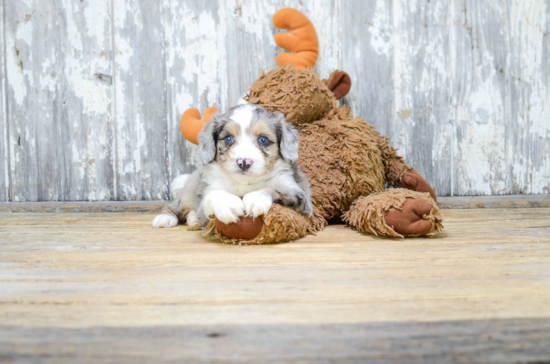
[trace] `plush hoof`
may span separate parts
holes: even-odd
[[[216,226],[217,230],[225,236],[229,238],[236,239],[251,240],[257,237],[262,229],[264,224],[262,216],[257,217],[253,219],[252,217],[248,216],[241,216],[238,223],[234,223],[226,224],[216,219]]]
[[[432,208],[432,203],[423,198],[417,197],[415,198],[407,198],[401,209],[392,208],[386,212],[384,217],[387,224],[393,227],[396,232],[402,235],[426,235],[430,233],[432,229],[432,225],[430,221],[424,219],[423,216],[428,215]]]
[[[428,192],[434,201],[437,202],[437,197],[435,192],[431,186],[420,174],[415,171],[407,171],[401,178],[398,187],[407,189],[418,192]]]

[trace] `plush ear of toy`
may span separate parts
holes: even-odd
[[[327,83],[328,88],[334,93],[336,99],[340,99],[346,95],[347,95],[351,87],[351,78],[346,72],[342,71],[335,71],[330,77]]]
[[[294,65],[298,70],[302,69],[313,68],[317,60],[319,52],[319,44],[317,34],[313,25],[309,19],[304,14],[297,10],[292,8],[285,8],[278,11],[273,17],[273,23],[275,27],[289,30],[289,32],[276,34],[274,38],[277,45],[293,53],[294,54],[284,53],[277,55],[277,62],[280,67],[286,64]]]
[[[189,141],[195,144],[198,144],[198,134],[202,131],[204,127],[210,120],[213,114],[218,111],[216,107],[210,107],[205,110],[202,119],[198,109],[194,108],[188,109],[182,116],[180,123],[180,130],[184,137]]]

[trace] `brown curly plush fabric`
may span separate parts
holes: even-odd
[[[286,65],[271,70],[267,73],[262,72],[262,74],[251,86],[248,93],[245,98],[248,102],[261,105],[272,112],[282,112],[288,121],[297,124],[310,122],[318,119],[331,108],[336,106],[336,99],[325,83],[321,82],[318,74],[306,69],[301,70],[297,70],[292,66]]]
[[[408,171],[413,169],[410,165],[406,164],[403,160],[403,158],[397,155],[397,150],[389,145],[387,137],[379,134],[377,141],[380,150],[382,154],[382,158],[384,163],[384,167],[387,181],[390,187],[398,187],[402,177],[404,173]]]
[[[421,193],[405,189],[396,188],[362,197],[356,200],[348,211],[342,215],[343,220],[351,226],[362,232],[367,232],[376,235],[381,235],[404,238],[404,236],[395,231],[393,227],[386,223],[385,214],[391,209],[401,209],[408,198],[422,198],[429,202],[432,207],[428,214],[421,217],[432,224],[432,230],[426,235],[430,236],[443,229],[442,220],[438,206],[428,193]],[[406,235],[410,237],[415,235]]]
[[[205,235],[209,235],[214,236],[223,242],[242,245],[261,244],[276,243],[299,239],[307,235],[316,231],[310,219],[290,208],[277,204],[273,204],[268,214],[263,217],[264,223],[262,230],[254,239],[248,240],[235,239],[229,238],[223,235],[216,229],[215,220],[211,220],[207,226]]]
[[[321,120],[310,124],[302,124],[297,126],[300,133],[300,146],[298,162],[311,183],[313,204],[323,218],[328,219],[340,215],[343,211],[347,210],[354,199],[362,195],[367,195],[375,191],[383,191],[385,182],[384,167],[381,153],[376,141],[379,134],[361,118],[354,118],[352,112],[347,106],[330,110]]]

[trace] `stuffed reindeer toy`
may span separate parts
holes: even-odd
[[[351,109],[346,106],[339,106],[338,100],[347,94],[351,86],[351,79],[345,72],[335,71],[324,81],[313,70],[319,54],[318,38],[314,26],[306,16],[297,10],[285,7],[273,16],[273,25],[290,32],[275,34],[275,42],[281,47],[291,52],[279,54],[277,58],[278,67],[262,74],[252,85],[244,98],[249,104],[256,105],[276,115],[284,115],[284,122],[292,124],[299,134],[299,148],[296,162],[309,181],[311,190],[312,213],[304,213],[285,201],[283,196],[275,197],[268,212],[254,218],[244,212],[237,222],[226,224],[210,214],[206,232],[226,242],[249,244],[275,243],[297,239],[322,230],[331,219],[339,218],[353,228],[365,233],[390,237],[431,236],[443,228],[435,192],[428,182],[399,156],[386,137],[381,135],[362,118],[354,116]],[[215,108],[208,108],[202,117],[197,109],[189,109],[183,115],[180,126],[182,133],[189,141],[197,143],[197,137],[211,119],[219,114]],[[196,222],[196,216],[189,218],[190,208],[179,200],[166,211],[192,227]]]

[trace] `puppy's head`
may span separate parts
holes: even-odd
[[[198,139],[201,156],[205,164],[216,162],[227,173],[235,179],[241,181],[250,181],[265,176],[273,167],[279,158],[293,164],[298,157],[299,137],[297,130],[291,124],[287,122],[282,114],[275,114],[258,105],[245,104],[234,107],[224,114],[215,114],[204,130],[199,133]]]

